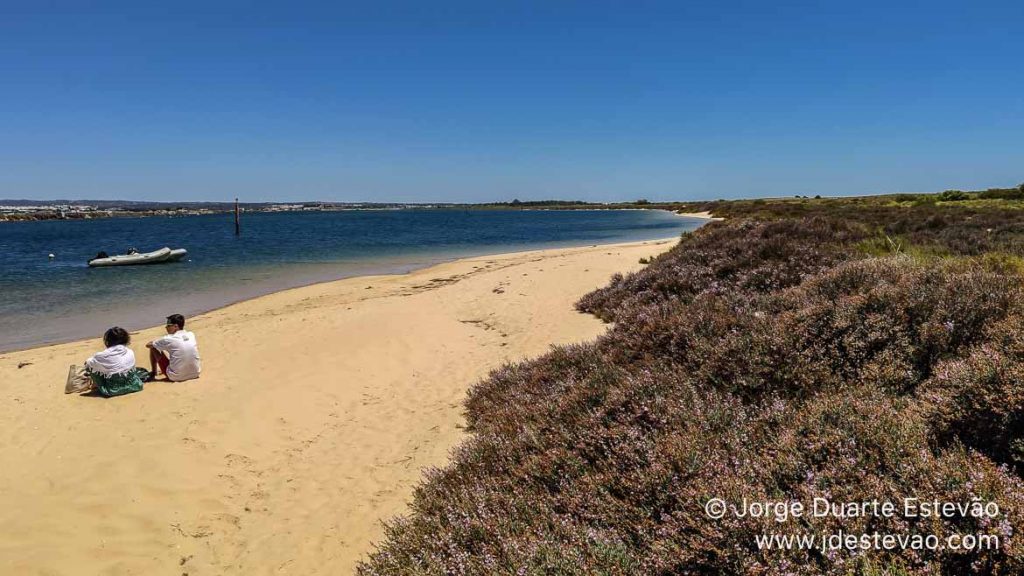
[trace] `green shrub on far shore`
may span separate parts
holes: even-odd
[[[967,200],[971,197],[966,193],[959,190],[946,190],[938,195],[937,200],[942,201],[948,202],[957,201]]]
[[[987,199],[1020,200],[1024,200],[1024,182],[1021,185],[1015,188],[1001,189],[995,188],[986,190],[979,193],[978,197],[982,199]]]

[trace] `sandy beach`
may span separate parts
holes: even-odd
[[[715,221],[720,221],[725,219],[721,217],[714,217],[710,211],[701,211],[699,212],[682,212],[676,213],[680,216],[710,220]]]
[[[542,354],[552,345],[593,339],[607,328],[598,320],[572,309],[578,297],[607,283],[611,274],[639,269],[638,260],[670,249],[675,239],[468,258],[403,275],[354,278],[280,292],[220,309],[190,320],[201,349],[204,371],[201,380],[184,383],[151,382],[142,393],[111,399],[63,395],[67,365],[80,362],[101,347],[100,338],[0,355],[3,437],[0,447],[0,572],[8,574],[347,574],[382,534],[382,521],[401,513],[425,467],[442,465],[461,437],[461,403],[468,387],[504,362]],[[133,334],[132,348],[143,365],[146,342],[163,332],[162,326]]]

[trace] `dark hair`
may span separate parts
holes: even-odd
[[[130,335],[126,330],[120,327],[113,327],[104,332],[103,340],[106,347],[110,347],[118,345],[127,345],[130,341]]]
[[[179,329],[184,329],[185,325],[185,319],[182,315],[178,314],[173,314],[167,317],[167,325],[175,324]]]

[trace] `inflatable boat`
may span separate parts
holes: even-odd
[[[166,261],[167,262],[175,262],[179,261],[183,259],[187,256],[187,250],[182,248],[177,249],[172,249]]]
[[[91,267],[103,267],[137,265],[153,264],[178,261],[184,258],[187,254],[186,249],[177,249],[173,250],[167,247],[155,251],[144,253],[132,253],[124,255],[118,255],[94,258],[87,263]]]

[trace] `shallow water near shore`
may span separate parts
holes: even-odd
[[[235,237],[231,215],[134,218],[6,223],[0,226],[0,352],[95,336],[116,323],[132,330],[159,324],[172,311],[190,315],[279,290],[318,282],[362,275],[400,273],[457,258],[523,250],[667,238],[698,227],[705,221],[655,210],[591,211],[520,211],[404,210],[374,211],[259,213],[243,215],[241,237]],[[147,252],[164,246],[189,249],[189,260],[180,263],[98,269],[87,268],[86,261],[101,250],[120,254],[130,245]]]

